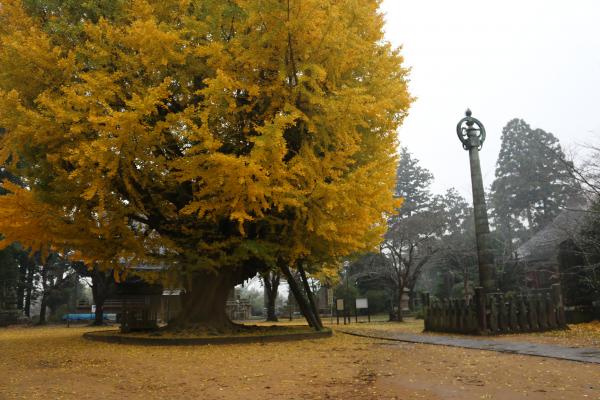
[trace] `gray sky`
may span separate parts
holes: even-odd
[[[383,0],[382,10],[386,15],[386,38],[396,46],[402,46],[406,65],[412,68],[410,79],[411,93],[418,98],[400,131],[400,140],[435,176],[434,192],[441,192],[452,186],[471,199],[467,154],[462,148],[454,130],[467,107],[471,107],[474,116],[484,123],[487,133],[487,139],[480,154],[485,187],[489,187],[494,178],[495,163],[500,147],[500,135],[503,126],[512,118],[522,118],[535,128],[541,128],[556,135],[567,150],[581,144],[598,142],[600,135],[600,0],[496,0]]]

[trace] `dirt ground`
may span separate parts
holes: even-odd
[[[338,333],[331,338],[288,343],[179,347],[149,347],[91,342],[81,338],[81,334],[91,328],[48,327],[44,328],[10,328],[0,330],[0,399],[204,399],[517,399],[600,399],[600,366],[573,362],[442,347],[396,343],[348,336]]]

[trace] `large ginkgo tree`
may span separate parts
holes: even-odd
[[[0,230],[4,246],[16,241],[33,251],[64,251],[96,268],[126,271],[142,263],[165,266],[160,278],[185,289],[182,313],[173,325],[228,327],[224,303],[232,286],[263,270],[281,269],[285,275],[302,265],[313,275],[353,252],[370,249],[380,241],[385,227],[385,212],[392,212],[398,129],[412,100],[406,88],[407,73],[400,53],[384,40],[378,0],[101,0],[88,3],[76,0],[14,0],[0,3],[0,160],[11,173],[22,178],[23,186],[3,183],[10,194],[0,197]]]

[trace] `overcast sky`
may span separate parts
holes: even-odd
[[[386,15],[386,38],[396,46],[402,46],[406,65],[412,68],[410,85],[411,93],[417,98],[400,132],[400,140],[435,176],[434,192],[442,192],[454,186],[464,195],[471,199],[467,152],[462,149],[454,128],[468,106],[486,127],[487,139],[480,154],[485,187],[489,187],[494,178],[495,163],[500,147],[501,128],[512,118],[522,118],[532,126],[551,132],[559,138],[563,147],[572,148],[579,144],[598,142],[600,137],[600,0],[495,0],[383,0],[382,10]]]

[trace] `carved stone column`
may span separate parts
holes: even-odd
[[[494,274],[494,257],[490,245],[489,232],[490,234],[483,182],[479,157],[479,152],[485,140],[486,135],[484,127],[482,123],[472,116],[471,110],[467,110],[464,118],[460,120],[457,126],[457,133],[464,149],[469,151],[471,177],[477,246],[479,274],[480,285],[486,293],[494,292],[496,289]]]

